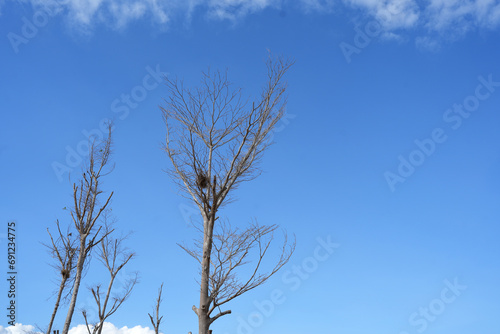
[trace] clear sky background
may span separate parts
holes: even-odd
[[[229,78],[249,96],[256,96],[265,80],[267,49],[297,60],[286,78],[289,82],[287,116],[274,135],[276,143],[264,156],[262,176],[241,186],[235,194],[239,199],[220,213],[240,227],[255,219],[264,224],[278,224],[297,237],[297,249],[288,265],[265,285],[226,305],[233,313],[214,322],[214,333],[245,333],[439,334],[499,333],[500,295],[500,146],[500,1],[328,0],[187,0],[118,0],[4,1],[0,2],[0,232],[6,232],[8,221],[17,222],[18,323],[45,328],[52,312],[58,277],[43,243],[49,242],[46,228],[54,229],[56,220],[69,225],[72,188],[84,158],[85,133],[98,131],[101,120],[114,119],[114,172],[106,177],[103,190],[116,192],[111,204],[121,232],[134,231],[127,244],[138,254],[120,277],[117,287],[134,271],[139,271],[141,280],[128,300],[111,319],[106,333],[148,333],[149,317],[159,285],[165,281],[162,333],[197,333],[197,319],[190,306],[198,304],[197,263],[176,245],[196,237],[188,219],[196,213],[164,171],[170,164],[161,148],[166,132],[158,107],[168,95],[159,72],[185,79],[186,85],[197,85],[201,71],[211,68],[229,69]],[[7,326],[6,237],[1,233],[2,264],[0,333],[16,333]],[[82,286],[108,281],[100,263],[94,258]],[[78,309],[96,310],[85,288],[79,298],[72,326],[85,323]],[[62,329],[67,305],[62,307],[54,327]],[[53,166],[67,166],[57,172]],[[330,242],[336,247],[321,248]],[[73,333],[85,333],[81,327]]]

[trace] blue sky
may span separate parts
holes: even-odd
[[[168,95],[159,74],[182,77],[189,86],[198,84],[201,71],[211,68],[228,69],[231,80],[249,96],[256,96],[265,79],[267,49],[297,60],[287,76],[289,84],[287,114],[274,135],[276,143],[263,157],[263,175],[237,189],[237,200],[220,213],[241,227],[255,218],[262,224],[276,223],[297,236],[297,249],[288,265],[268,283],[227,305],[233,313],[214,322],[214,333],[340,333],[344,334],[499,333],[500,227],[500,131],[500,1],[326,0],[258,0],[118,1],[110,0],[0,1],[0,111],[0,220],[6,231],[9,220],[17,222],[18,324],[46,327],[52,311],[57,278],[43,244],[49,241],[46,228],[54,229],[56,220],[68,225],[72,186],[84,158],[85,133],[99,133],[101,121],[114,120],[114,172],[105,178],[104,191],[115,191],[112,206],[120,231],[135,231],[127,243],[138,255],[121,276],[117,287],[134,271],[139,271],[141,279],[128,302],[111,318],[108,333],[145,333],[158,286],[165,281],[163,333],[196,332],[197,319],[190,306],[198,303],[197,263],[176,245],[196,237],[187,220],[195,212],[163,170],[170,166],[161,146],[166,132],[158,107]],[[94,258],[83,286],[108,281],[100,263]],[[92,300],[84,288],[76,306],[92,310]],[[1,308],[7,307],[6,284],[2,279]],[[62,309],[54,327],[62,329],[66,308]],[[83,323],[80,313],[75,313],[73,327]],[[1,235],[2,252],[6,252],[6,235]],[[16,330],[0,327],[0,332],[12,334]],[[80,326],[73,333],[85,333]],[[0,325],[7,325],[4,314]]]

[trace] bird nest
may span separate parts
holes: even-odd
[[[68,279],[70,276],[70,271],[66,269],[62,269],[61,272],[61,274],[64,279]]]
[[[196,183],[198,187],[203,189],[208,187],[209,183],[209,180],[206,174],[204,173],[199,173],[197,176]]]

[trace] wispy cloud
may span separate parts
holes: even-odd
[[[96,25],[103,24],[110,26],[115,29],[119,30],[124,28],[133,21],[146,18],[154,23],[162,25],[168,24],[171,20],[173,15],[181,11],[188,11],[191,3],[196,3],[196,0],[86,0],[9,0],[26,3],[30,3],[35,11],[41,10],[47,12],[53,16],[56,14],[63,16],[68,24],[74,29],[84,32],[91,32]]]
[[[436,52],[440,50],[441,46],[437,39],[427,36],[420,36],[415,39],[415,44],[417,48],[423,51],[425,51]]]
[[[284,0],[63,0],[14,0],[32,4],[35,10],[44,10],[64,15],[66,19],[73,27],[85,32],[91,31],[95,24],[105,24],[117,29],[123,29],[132,21],[144,18],[152,19],[155,24],[168,25],[177,16],[184,17],[189,19],[194,11],[199,8],[205,11],[204,15],[212,19],[234,21],[252,13],[258,12],[268,8],[279,8]]]
[[[500,0],[430,0],[423,2],[418,2],[415,0],[342,0],[348,5],[358,8],[383,23],[386,29],[395,29],[421,27],[433,32],[444,32],[453,30],[457,33],[464,32],[474,28],[487,28],[492,29],[497,28],[500,24]]]
[[[420,11],[418,6],[414,0],[387,0],[383,1],[377,0],[344,0],[346,4],[360,9],[380,22],[384,29],[391,30],[405,28],[412,28],[416,26],[420,15]]]
[[[306,13],[329,13],[352,9],[359,11],[360,16],[378,21],[385,32],[380,36],[390,36],[398,38],[412,31],[419,35],[417,43],[421,46],[433,44],[438,40],[446,37],[457,38],[474,29],[497,29],[500,24],[500,0],[429,0],[423,1],[409,0],[248,0],[6,0],[8,1],[29,3],[37,10],[44,9],[65,17],[66,21],[74,27],[84,32],[90,32],[97,24],[105,24],[119,30],[125,29],[130,22],[143,19],[166,28],[177,18],[190,20],[194,12],[209,19],[236,22],[250,14],[257,13],[269,8],[278,10],[286,7]],[[5,0],[0,0],[0,11]]]
[[[209,12],[209,16],[222,20],[229,20],[233,21],[237,19],[252,13],[258,12],[268,7],[273,7],[278,8],[281,2],[282,1],[276,0],[209,0],[208,3]]]
[[[346,6],[357,9],[361,13],[379,22],[384,31],[380,36],[393,36],[400,40],[402,36],[406,36],[410,33],[415,35],[415,44],[420,50],[435,51],[439,50],[443,42],[455,41],[471,31],[478,30],[493,30],[500,27],[500,0],[429,0],[425,1],[409,0],[343,0]]]
[[[425,11],[426,19],[426,27],[437,32],[452,30],[463,32],[467,32],[468,30],[480,27],[487,28],[496,28],[500,23],[500,1],[494,0],[478,0],[474,1],[466,0],[431,0]]]
[[[325,12],[327,13],[332,11],[335,6],[336,5],[335,0],[300,0],[301,8],[303,10],[307,13],[314,12]]]

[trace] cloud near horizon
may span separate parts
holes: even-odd
[[[114,324],[107,322],[104,323],[102,334],[155,334],[154,330],[147,327],[136,326],[130,328],[126,326],[121,328],[117,328]],[[18,323],[14,326],[10,326],[6,327],[0,326],[0,334],[30,334],[38,333],[43,334],[38,330],[36,330],[34,326],[30,325],[25,325]],[[88,334],[86,326],[81,324],[70,329],[68,334]]]

